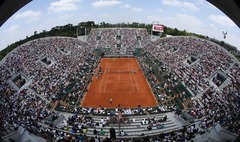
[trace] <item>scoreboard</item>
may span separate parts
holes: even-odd
[[[159,32],[163,32],[164,30],[164,25],[156,24],[155,23],[152,27],[152,31]]]

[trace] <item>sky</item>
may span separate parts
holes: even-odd
[[[184,30],[195,33],[200,34],[224,41],[235,46],[240,50],[240,28],[222,12],[214,6],[204,0],[33,0],[18,11],[5,22],[0,28],[0,51],[9,45],[21,39],[23,39],[34,34],[34,31],[41,32],[45,30],[49,31],[52,27],[70,24],[76,25],[81,22],[86,21],[93,21],[97,24],[101,23],[102,21],[113,24],[122,22],[129,23],[135,22],[144,23],[152,23],[153,21],[157,21],[161,24],[174,28],[178,28],[180,30]],[[223,37],[223,31],[227,32],[226,40]]]

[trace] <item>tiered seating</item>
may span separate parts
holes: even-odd
[[[105,135],[103,136],[100,135],[100,137],[102,137],[110,136],[110,132],[109,130],[110,128],[114,128],[116,131],[117,138],[118,137],[125,138],[138,137],[142,135],[142,134],[150,136],[155,135],[157,135],[164,132],[164,133],[173,131],[181,129],[182,126],[180,125],[175,121],[171,118],[166,118],[168,119],[160,124],[164,125],[163,128],[159,129],[158,130],[157,126],[152,126],[152,130],[148,130],[147,127],[151,124],[142,124],[143,119],[151,118],[155,117],[155,119],[163,119],[163,118],[165,114],[161,114],[137,116],[128,116],[126,117],[132,121],[129,123],[125,122],[127,123],[110,124],[102,128],[96,127],[96,129],[99,133],[101,130],[102,129],[105,133]],[[92,116],[92,117],[94,120],[94,122],[98,122],[101,123],[101,119],[106,119],[106,117],[100,116]],[[94,128],[88,128],[87,135],[90,136],[95,136],[93,133]],[[122,129],[125,133],[125,135],[124,136],[120,136],[119,134]],[[133,117],[135,120],[135,122],[132,122]]]
[[[239,133],[239,115],[234,115],[239,113],[234,106],[239,106],[239,96],[240,92],[239,85],[239,72],[236,70],[239,70],[239,62],[232,58],[226,50],[213,43],[200,39],[189,37],[174,37],[172,38],[164,38],[152,43],[144,45],[145,50],[151,54],[153,59],[157,59],[164,62],[169,67],[173,74],[174,78],[169,78],[168,82],[173,82],[176,80],[180,83],[184,84],[189,90],[192,93],[193,97],[186,100],[183,103],[191,108],[188,112],[192,115],[197,118],[201,118],[202,124],[204,128],[208,128],[212,126],[216,121],[226,128],[234,130],[233,132]],[[217,81],[212,77],[219,73],[226,77],[222,81],[218,80]],[[188,64],[186,60],[192,57],[196,58],[196,62],[192,64]],[[225,118],[223,117],[227,115],[230,119]],[[223,106],[223,109],[219,108]],[[235,123],[235,126],[231,125]]]
[[[115,128],[118,138],[130,138],[147,136],[159,136],[156,138],[163,139],[159,135],[163,133],[175,131],[180,129],[183,131],[178,136],[184,139],[191,139],[192,133],[186,131],[182,128],[182,124],[174,117],[172,113],[159,113],[149,115],[145,115],[145,111],[130,111],[130,114],[120,116],[123,118],[127,118],[125,123],[110,123],[104,127],[98,124],[106,120],[109,112],[99,109],[71,107],[78,104],[86,90],[84,87],[93,73],[100,58],[93,54],[94,48],[110,48],[110,54],[117,54],[120,50],[116,49],[116,44],[121,44],[120,48],[128,49],[132,50],[139,47],[143,47],[148,57],[152,60],[161,60],[168,67],[172,74],[167,80],[164,86],[167,88],[182,83],[192,92],[194,98],[188,98],[185,102],[186,106],[193,106],[187,112],[194,117],[201,121],[200,126],[203,128],[209,128],[217,122],[227,129],[232,130],[236,133],[240,134],[239,124],[240,88],[240,65],[224,49],[210,42],[200,39],[189,37],[183,37],[163,38],[154,42],[150,42],[146,30],[142,29],[111,29],[95,29],[91,31],[88,39],[88,43],[80,41],[74,38],[62,38],[58,37],[46,38],[35,40],[20,46],[6,57],[0,67],[0,93],[1,97],[0,102],[0,113],[2,117],[0,121],[1,131],[8,132],[17,129],[20,125],[26,128],[32,129],[35,134],[51,139],[49,141],[57,139],[72,139],[77,135],[85,135],[91,137],[96,137],[93,133],[94,128],[98,131],[103,130],[106,135],[98,135],[98,137],[104,137],[109,136],[109,128]],[[56,119],[54,114],[47,108],[48,102],[53,101],[63,94],[67,95],[66,99],[58,102],[63,105],[61,110],[77,113],[82,113],[81,118],[72,118],[66,121],[66,129],[52,127],[52,122],[48,122],[48,125],[38,123],[47,119],[53,121]],[[227,77],[227,82],[223,82],[221,87],[215,84],[218,81],[213,81],[212,76],[219,71]],[[158,129],[155,123],[142,124],[143,119],[153,118],[158,119],[164,118],[165,114],[167,115],[166,121],[159,122],[163,128]],[[150,73],[149,78],[151,86],[158,89],[157,93],[161,92],[158,85],[157,79]],[[16,90],[11,85],[12,78],[19,74],[19,80],[15,81],[17,87],[22,89]],[[185,98],[184,92],[181,89],[176,96],[171,96],[171,98],[180,97]],[[159,112],[170,111],[175,108],[174,105],[169,109],[165,109]],[[125,136],[118,136],[121,129],[125,132]],[[150,72],[150,68],[143,68],[145,72]],[[86,134],[82,129],[82,124],[86,130]],[[194,61],[188,61],[194,56]],[[169,97],[166,94],[162,97]],[[121,39],[116,39],[118,35]],[[93,114],[92,116],[83,114]],[[27,82],[24,86],[21,84]],[[54,107],[57,105],[52,103]]]
[[[146,29],[142,29],[122,28],[101,28],[99,29],[94,29],[90,32],[88,40],[89,44],[90,43],[97,46],[93,46],[93,47],[100,48],[103,50],[106,48],[108,48],[111,50],[105,53],[109,54],[119,54],[119,53],[123,54],[125,53],[126,55],[126,50],[132,51],[136,48],[142,48],[141,43],[146,42],[150,39],[148,38]],[[121,37],[118,40],[117,36]]]

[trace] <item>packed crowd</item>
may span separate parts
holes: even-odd
[[[80,134],[76,135],[76,134],[63,131],[56,129],[49,128],[49,127],[40,126],[39,125],[37,130],[33,131],[31,131],[38,135],[42,137],[49,141],[60,142],[71,142],[69,141],[76,142],[119,142],[117,141],[126,142],[150,142],[169,141],[193,141],[194,136],[199,133],[198,129],[194,126],[196,125],[192,125],[188,127],[184,127],[183,129],[177,131],[173,131],[168,133],[159,133],[161,134],[154,136],[150,136],[152,137],[142,134],[140,135],[136,138],[119,138],[121,139],[110,138],[110,136],[107,136],[101,135],[101,131],[94,134],[94,136],[90,137],[85,134]]]
[[[231,131],[240,135],[240,112],[238,108],[239,108],[240,104],[239,85],[238,80],[237,82],[231,81],[227,86],[220,91],[222,92],[216,91],[215,87],[210,87],[199,99],[194,101],[193,106],[192,108],[188,110],[189,115],[190,114],[201,121],[200,125],[201,127],[206,129],[217,123],[221,124],[221,126]],[[237,66],[233,67],[234,68]]]
[[[67,38],[49,38],[45,39],[41,39],[33,41],[27,44],[23,45],[15,52],[9,55],[6,60],[5,65],[7,69],[9,69],[12,74],[20,72],[24,74],[33,81],[29,87],[37,93],[43,96],[49,100],[54,96],[56,96],[66,92],[67,88],[74,83],[77,82],[74,87],[71,95],[75,95],[78,96],[83,95],[84,89],[82,88],[86,85],[86,81],[89,76],[93,74],[94,70],[94,66],[96,66],[97,62],[97,58],[91,54],[90,49],[86,48],[86,44],[75,39]],[[51,60],[51,64],[43,66],[44,63],[41,61],[41,57],[45,57],[46,56]],[[67,50],[71,51],[70,55],[66,55],[58,50],[63,47],[67,49]],[[78,48],[82,46],[84,48]],[[21,62],[21,64],[18,63]]]
[[[72,133],[81,133],[86,134],[86,131],[88,127],[94,127],[92,126],[96,125],[91,117],[87,115],[79,115],[75,114],[75,115],[70,116],[65,120],[60,123],[62,124],[58,124],[57,128],[59,128],[65,130],[71,130]]]
[[[194,136],[198,133],[198,128],[196,128],[194,124],[183,128],[179,130],[166,133],[161,133],[155,136],[150,137],[144,134],[144,132],[139,134],[137,138],[131,138],[125,133],[124,129],[120,130],[116,134],[120,138],[112,137],[108,134],[105,134],[108,129],[103,129],[104,127],[109,125],[117,127],[120,122],[124,125],[128,125],[131,126],[130,123],[140,123],[135,120],[135,116],[128,120],[127,117],[122,117],[119,120],[117,116],[101,118],[95,123],[94,119],[88,116],[73,114],[74,115],[70,116],[59,125],[61,126],[52,127],[40,125],[36,124],[35,128],[32,129],[31,132],[48,140],[49,141],[77,141],[75,142],[82,141],[97,141],[101,142],[110,141],[118,141],[120,140],[126,142],[131,141],[164,141],[169,140],[184,141],[186,140],[191,141]],[[139,125],[147,126],[145,131],[151,131],[153,126],[159,129],[165,128],[163,123],[167,121],[167,115],[162,116],[164,117],[159,118],[153,117],[149,117],[143,118]],[[90,130],[91,134],[88,132],[90,127],[94,130]],[[118,119],[116,123],[112,119]],[[95,128],[101,128],[100,131]],[[127,137],[121,137],[125,135]],[[90,134],[92,136],[87,136]]]
[[[126,116],[135,115],[145,115],[148,113],[153,114],[157,113],[166,112],[174,111],[176,107],[174,105],[170,106],[164,105],[159,105],[155,107],[143,108],[140,106],[137,108],[122,108],[118,107],[114,109],[110,109],[104,108],[100,106],[96,108],[94,108],[88,107],[90,108],[80,107],[72,106],[68,105],[70,106],[60,106],[60,111],[62,111],[72,113],[76,113],[88,115],[90,114],[100,116],[113,116],[117,114],[119,111],[122,115]]]
[[[110,51],[105,53],[112,54],[121,54],[126,53],[126,50],[131,51],[132,51],[136,48],[141,48],[141,43],[143,42],[147,42],[149,38],[148,38],[146,29],[134,29],[128,28],[130,29],[118,28],[111,28],[107,29],[93,29],[90,33],[90,35],[88,39],[88,43],[89,43],[95,48],[102,48],[100,49],[108,48],[111,50]]]
[[[219,123],[226,128],[235,133],[240,134],[239,112],[238,108],[240,105],[239,69],[240,70],[239,64],[235,62],[233,58],[223,49],[212,43],[200,39],[189,37],[176,37],[172,38],[164,38],[150,44],[146,44],[145,47],[155,58],[160,60],[167,64],[174,76],[174,79],[184,83],[190,90],[195,97],[193,97],[192,108],[187,112],[201,121],[201,127],[205,128],[209,128],[215,124]],[[197,59],[194,64],[189,64],[185,61],[190,57],[196,57]],[[222,72],[229,78],[223,79],[221,75],[216,75],[218,71]],[[215,79],[220,76],[222,78],[218,80]],[[210,84],[215,82],[215,85]],[[217,88],[221,86],[222,84],[222,88]],[[216,77],[212,77],[214,74]],[[226,81],[224,84],[225,79]]]
[[[137,36],[141,36],[138,31],[139,30],[133,29],[128,30],[130,29],[122,29],[118,32],[120,32],[120,35],[122,35],[122,38],[120,42],[121,43],[123,47],[132,47],[134,48],[139,46],[139,41],[137,40]]]
[[[174,37],[172,38],[164,38],[151,43],[145,45],[144,48],[149,52],[157,59],[164,62],[170,70],[174,72],[176,78],[183,82],[193,93],[195,95],[203,93],[209,86],[209,77],[218,70],[227,71],[230,66],[234,64],[233,59],[221,48],[214,44],[201,39],[198,39],[190,37]],[[190,65],[185,61],[192,57],[194,56],[198,59]],[[178,50],[173,50],[176,46]]]
[[[39,120],[40,121],[44,119],[51,114],[51,110],[50,112],[46,107],[47,107],[47,102],[41,99],[36,95],[31,92],[29,92],[25,89],[18,93],[6,82],[10,79],[10,72],[4,66],[0,66],[1,73],[0,80],[0,92],[1,96],[0,101],[0,114],[1,118],[0,122],[1,128],[1,132],[6,134],[12,131],[15,131],[20,126],[27,128],[31,128],[37,124]]]
[[[65,93],[68,93],[68,99],[75,96],[75,100],[79,100],[85,91],[84,87],[88,84],[88,80],[92,75],[99,59],[92,54],[91,50],[87,44],[72,38],[45,38],[43,39],[39,39],[25,44],[16,49],[13,53],[9,54],[1,65],[1,82],[0,86],[1,96],[1,114],[2,118],[1,121],[2,127],[5,131],[12,130],[20,126],[29,127],[50,115],[51,111],[47,109],[47,104],[51,101]],[[24,82],[29,81],[29,85],[24,88],[20,88],[25,84],[17,85],[19,90],[15,90],[8,82],[13,81],[12,76],[19,73],[21,73],[29,79],[22,78],[21,75],[17,77]],[[48,58],[49,64],[45,64],[42,60],[43,57]],[[66,49],[69,54],[62,53],[62,47]]]

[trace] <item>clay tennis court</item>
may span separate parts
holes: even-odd
[[[109,108],[115,108],[119,106],[119,104],[121,108],[135,108],[139,105],[142,107],[149,107],[156,106],[157,102],[147,81],[139,65],[138,61],[134,58],[102,58],[100,63],[97,68],[90,84],[88,88],[88,92],[85,94],[80,107],[91,107],[95,108],[99,106]],[[99,67],[101,67],[104,73],[97,75],[99,71]],[[112,103],[110,103],[110,98],[112,98]]]

